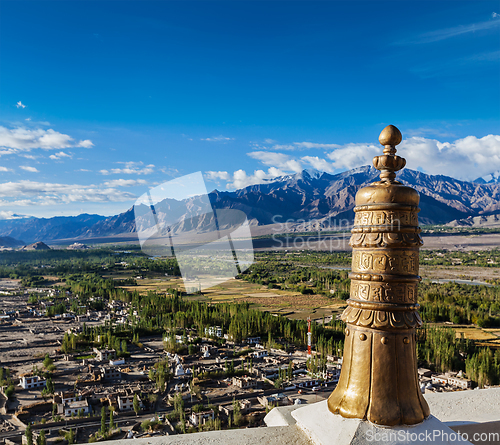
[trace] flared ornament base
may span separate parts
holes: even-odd
[[[416,343],[415,329],[385,331],[366,328],[347,324],[344,353],[341,375],[337,386],[328,399],[328,411],[346,418],[365,419],[374,424],[387,426],[419,424],[431,414],[419,387],[415,349]]]

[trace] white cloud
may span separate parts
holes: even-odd
[[[331,163],[324,159],[316,156],[314,157],[310,156],[306,156],[301,158],[301,161],[309,163],[314,169],[330,173],[333,173],[335,169]]]
[[[491,20],[448,28],[438,30],[424,33],[414,39],[409,39],[397,43],[399,44],[420,44],[431,43],[466,34],[493,29],[500,25],[500,20],[496,19],[499,15],[493,12],[492,17],[495,20]]]
[[[117,168],[108,170],[106,169],[100,170],[99,172],[104,175],[117,174],[130,174],[147,175],[153,173],[155,165],[150,164],[142,168],[143,162],[116,162],[118,163],[125,164],[125,168]]]
[[[22,104],[21,100],[20,102],[19,100],[16,105],[17,108],[24,108],[22,109],[26,108],[26,105]]]
[[[31,121],[31,117],[29,117],[24,120],[28,121]]]
[[[276,168],[272,167],[266,172],[263,170],[256,170],[251,174],[247,174],[244,170],[240,169],[231,174],[226,171],[209,171],[204,174],[205,178],[212,181],[217,182],[220,180],[226,181],[226,188],[231,189],[240,189],[251,185],[265,183],[277,177],[285,175],[286,173]]]
[[[30,172],[35,173],[40,171],[34,167],[28,166],[20,166],[20,168],[28,172]]]
[[[24,215],[18,215],[11,211],[0,211],[0,220],[4,220],[19,219],[24,218]]]
[[[414,170],[419,169],[429,174],[436,175],[440,174],[464,180],[473,180],[491,173],[500,170],[500,135],[488,135],[482,138],[470,136],[450,142],[441,142],[435,139],[429,139],[422,137],[413,137],[406,139],[397,147],[399,155],[407,159],[407,167]],[[331,152],[327,156],[335,169],[347,170],[372,163],[373,157],[382,154],[382,147],[371,144],[349,144]]]
[[[226,141],[233,140],[236,138],[231,138],[222,136],[218,136],[218,137],[201,138],[200,140],[205,141]]]
[[[78,145],[79,147],[90,148],[94,146],[94,144],[89,140],[81,140]]]
[[[15,154],[21,152],[30,151],[39,148],[46,150],[61,149],[77,146],[89,148],[94,144],[89,140],[85,140],[75,144],[73,138],[68,135],[58,132],[52,129],[31,129],[23,127],[18,127],[10,129],[0,125],[0,147],[4,148],[0,154]]]
[[[294,151],[298,149],[298,147],[294,145],[286,144],[276,144],[272,146],[268,149],[275,150]],[[266,148],[268,147],[263,147]]]
[[[400,155],[406,158],[409,168],[415,169],[419,167],[424,171],[430,174],[440,174],[466,180],[473,180],[493,172],[500,170],[500,135],[488,135],[481,138],[470,136],[450,142],[440,142],[436,140],[417,137],[404,140],[398,148]]]
[[[53,155],[50,155],[49,158],[54,160],[58,160],[62,158],[70,158],[73,156],[61,151]]]
[[[12,171],[14,170],[4,167],[5,166],[0,166],[0,172],[7,172]]]
[[[268,169],[267,173],[262,170],[255,170],[253,174],[249,175],[242,169],[235,171],[232,178],[232,182],[227,182],[227,188],[240,189],[246,187],[250,185],[259,184],[267,182],[279,176],[283,176],[285,173],[282,171],[273,167]]]
[[[262,151],[256,151],[254,152],[247,153],[247,155],[261,162],[267,166],[274,167],[281,170],[288,171],[299,172],[303,170],[303,167],[300,161],[292,158],[288,155],[282,153],[278,153]]]
[[[231,177],[227,171],[209,171],[205,173],[205,178],[209,180],[214,181],[221,180],[228,181],[232,178]]]
[[[132,179],[115,179],[117,180],[113,180],[104,182],[104,185],[108,187],[129,187],[139,185],[143,185],[147,184],[147,181],[140,179],[136,180]]]
[[[372,144],[348,144],[340,148],[335,150],[327,154],[327,156],[332,162],[333,167],[336,169],[341,169],[346,170],[372,163],[372,158],[377,155],[382,154],[383,147],[379,146],[376,146]]]
[[[341,145],[335,144],[314,143],[310,142],[295,142],[293,143],[297,148],[314,149],[335,149],[341,147]]]
[[[335,144],[331,144],[308,142],[307,141],[301,142],[294,142],[290,144],[277,144],[275,140],[270,139],[266,139],[263,141],[267,144],[273,144],[270,146],[264,146],[259,143],[252,143],[254,149],[279,150],[277,151],[297,151],[313,149],[335,149],[341,147],[341,145]]]
[[[46,205],[65,204],[73,202],[120,202],[133,200],[137,197],[130,193],[118,190],[105,184],[97,185],[62,184],[54,183],[44,183],[26,180],[16,182],[9,182],[0,184],[0,198],[6,198],[0,201],[1,205],[9,206]],[[17,199],[20,197],[30,197],[25,199]]]
[[[180,173],[178,169],[171,167],[162,167],[158,169],[163,173],[170,176],[178,176]]]

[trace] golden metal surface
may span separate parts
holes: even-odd
[[[418,312],[417,289],[419,280],[419,248],[423,244],[418,226],[419,196],[415,190],[396,181],[396,172],[405,166],[406,160],[396,155],[396,145],[402,141],[401,132],[390,124],[380,134],[379,141],[384,146],[383,155],[374,157],[374,167],[381,171],[380,180],[358,191],[356,197],[355,218],[350,244],[353,248],[350,298],[341,319],[347,323],[342,370],[338,385],[328,399],[329,410],[344,417],[366,419],[375,424],[388,426],[399,425],[413,425],[421,422],[431,413],[418,385],[415,329],[423,324]]]

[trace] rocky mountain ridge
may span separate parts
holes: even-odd
[[[302,227],[305,222],[312,221],[319,230],[331,230],[343,223],[352,222],[355,194],[361,187],[378,180],[379,172],[369,165],[335,175],[307,170],[297,174],[284,176],[262,184],[252,185],[236,191],[214,191],[208,194],[214,210],[229,209],[239,210],[245,214],[253,226],[277,226],[289,220],[289,228]],[[490,184],[462,181],[442,175],[436,176],[404,168],[398,175],[398,180],[415,188],[421,195],[419,219],[421,224],[442,224],[469,218],[500,214],[500,184]],[[60,217],[45,219],[32,218],[25,220],[0,221],[0,235],[23,239],[28,242],[64,239],[85,239],[118,235],[136,232],[135,212],[133,207],[123,213],[106,218],[98,215],[80,215],[76,217]],[[180,202],[168,198],[155,204],[156,216],[160,221],[179,221],[173,224],[173,231],[197,230],[203,231],[214,224],[212,212],[200,217],[190,219],[191,214],[202,213],[206,205],[201,198],[196,196]]]

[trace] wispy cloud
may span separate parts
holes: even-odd
[[[34,167],[28,166],[20,166],[21,169],[26,171],[29,172],[36,173],[40,171]]]
[[[23,215],[18,215],[11,211],[0,211],[0,220],[7,220],[16,219],[20,219],[26,217]]]
[[[22,109],[26,108],[26,104],[25,106],[21,101],[19,101],[16,103],[16,107],[19,108],[24,108]]]
[[[441,142],[435,139],[430,139],[423,137],[411,137],[405,140],[397,147],[398,154],[406,158],[408,166],[413,169],[420,169],[429,174],[444,174],[461,180],[472,180],[500,170],[500,135],[488,135],[482,138],[478,138],[474,136],[469,136],[449,142]],[[349,144],[326,155],[336,169],[350,169],[364,165],[371,164],[374,156],[381,154],[381,147],[371,144]]]
[[[70,158],[73,156],[62,151],[55,154],[49,156],[50,159],[55,160],[59,160],[63,158]]]
[[[141,162],[116,162],[118,163],[125,164],[125,168],[116,168],[108,170],[104,169],[99,171],[102,175],[119,174],[130,174],[147,175],[153,173],[155,165],[151,164],[142,167],[143,163]]]
[[[3,166],[0,166],[0,172],[12,172],[13,170]]]
[[[486,21],[453,27],[427,32],[420,35],[414,38],[400,41],[396,43],[400,45],[415,44],[421,44],[432,43],[444,40],[466,34],[496,29],[500,24],[499,14],[493,13],[492,18],[494,19]]]
[[[133,200],[137,197],[133,194],[116,189],[105,184],[97,185],[92,185],[47,183],[25,180],[17,182],[9,182],[0,184],[0,198],[5,198],[0,201],[0,205],[11,206],[48,205],[67,204],[73,202],[121,202]]]
[[[264,145],[260,143],[252,143],[254,149],[262,150],[285,151],[297,151],[315,149],[335,149],[341,146],[337,144],[331,144],[308,142],[295,142],[288,144],[279,144],[275,141],[271,139],[266,139],[264,142],[272,145]]]
[[[444,59],[439,62],[421,64],[414,67],[410,68],[410,72],[424,79],[427,79],[439,76],[452,76],[463,75],[465,68],[476,69],[480,74],[483,64],[494,62],[497,63],[500,59],[500,50],[493,51],[488,51],[480,53],[476,53],[469,56],[462,57],[451,59]]]
[[[76,143],[71,136],[56,131],[52,129],[31,129],[23,127],[9,128],[0,125],[0,154],[16,154],[22,152],[30,151],[34,149],[42,149],[47,150],[62,149],[72,147],[84,147],[88,148],[94,145],[90,140],[84,140]]]
[[[221,176],[228,177],[226,188],[231,189],[240,189],[252,185],[265,183],[271,181],[277,177],[285,175],[286,173],[278,169],[271,167],[266,172],[263,170],[255,170],[252,174],[248,174],[242,169],[236,171],[231,175],[227,172],[218,172]]]
[[[79,148],[80,147],[86,148],[90,148],[94,146],[94,145],[91,140],[83,140],[78,143]]]
[[[104,185],[108,187],[130,187],[138,185],[146,185],[147,181],[146,180],[138,179],[115,179],[117,180],[113,180],[104,182]]]
[[[228,181],[232,178],[231,177],[227,171],[207,171],[204,175],[206,179],[213,181],[223,180],[224,181]]]
[[[335,171],[335,167],[333,166],[331,162],[329,162],[325,159],[321,158],[317,156],[306,156],[301,158],[301,161],[308,163],[313,169],[330,173],[332,173]]]
[[[178,169],[171,167],[162,167],[158,169],[163,173],[169,176],[178,176],[180,172],[179,171]]]
[[[341,147],[341,145],[335,144],[314,143],[310,142],[294,142],[293,144],[299,148],[314,149],[335,149]]]
[[[202,138],[199,140],[206,141],[210,141],[214,142],[219,141],[226,141],[235,140],[235,138],[226,137],[222,136],[217,136],[219,137],[214,137]]]
[[[274,167],[281,170],[299,172],[303,170],[303,167],[300,161],[282,153],[259,151],[253,152],[247,153],[248,156],[259,161],[265,165],[268,166]]]
[[[445,131],[447,130],[442,128],[422,127],[411,129],[406,130],[406,134],[411,137],[420,136],[435,136],[448,138],[449,137],[455,137],[455,134],[453,132]]]

